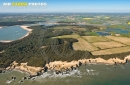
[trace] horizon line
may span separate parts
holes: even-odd
[[[0,12],[0,14],[3,13],[130,13],[130,12]]]

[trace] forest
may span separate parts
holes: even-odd
[[[13,61],[17,61],[19,63],[28,62],[28,65],[33,66],[35,66],[44,67],[46,63],[47,63],[58,60],[67,61],[77,60],[85,58],[95,58],[100,57],[98,56],[94,56],[90,53],[92,52],[86,51],[74,50],[72,46],[73,43],[78,41],[77,39],[69,38],[52,38],[52,37],[64,35],[70,35],[74,33],[76,33],[80,35],[85,32],[72,31],[74,30],[67,29],[63,29],[57,30],[53,28],[57,27],[61,27],[61,28],[66,25],[64,25],[46,26],[41,25],[37,26],[31,26],[30,29],[33,29],[32,33],[28,36],[22,39],[18,40],[8,43],[4,43],[0,42],[0,52],[4,50],[4,52],[2,53],[0,53],[0,68],[5,68],[9,66]],[[117,56],[122,58],[122,55],[126,55],[130,54],[130,53],[123,53],[121,54],[105,55],[99,56],[101,57],[105,59],[107,59],[113,57],[117,57]],[[88,32],[92,32],[92,29],[99,29],[96,27],[90,26],[86,26],[80,26],[86,28]],[[76,26],[78,25],[73,25]],[[73,26],[72,24],[71,26]],[[80,27],[79,25],[78,27]]]
[[[18,25],[29,24],[33,24],[37,22],[38,21],[18,21],[16,22],[0,22],[0,26],[9,26]],[[40,21],[39,20],[39,22],[40,22]],[[43,21],[42,20],[42,22],[43,22]]]

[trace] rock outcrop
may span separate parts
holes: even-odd
[[[127,56],[127,58],[126,56],[124,60],[122,60],[118,58],[111,58],[107,60],[101,58],[97,58],[93,59],[92,58],[88,59],[81,59],[77,61],[70,61],[72,62],[63,61],[65,62],[61,61],[57,61],[51,62],[48,64],[46,64],[46,68],[47,66],[49,70],[64,71],[66,71],[68,69],[72,70],[73,68],[77,68],[81,66],[83,63],[83,65],[97,63],[98,64],[102,63],[100,64],[108,64],[112,65],[116,64],[120,63],[118,64],[122,64],[125,63],[123,64],[127,63],[128,60],[130,60],[130,56]]]
[[[81,59],[77,61],[73,61],[69,62],[65,61],[58,61],[50,62],[50,63],[45,65],[45,67],[41,68],[43,67],[39,67],[29,66],[28,67],[27,62],[25,63],[20,63],[20,65],[15,61],[10,65],[11,66],[6,69],[10,69],[8,68],[18,70],[25,72],[28,72],[29,74],[34,76],[35,75],[39,75],[43,73],[49,71],[47,70],[52,70],[56,72],[57,73],[61,72],[65,72],[78,68],[82,65],[91,64],[95,63],[98,64],[108,64],[112,65],[117,64],[123,64],[127,63],[128,60],[130,60],[130,55],[126,57],[124,58],[126,59],[122,60],[118,58],[111,58],[107,60],[101,59],[103,58],[99,58],[91,59],[93,58],[87,59]]]
[[[11,65],[10,68],[17,70],[18,70],[29,73],[31,75],[37,75],[37,72],[41,71],[43,69],[40,67],[28,66],[26,61],[26,63],[21,63],[19,66],[18,64],[15,60]]]

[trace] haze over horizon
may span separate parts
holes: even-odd
[[[6,0],[1,0],[0,3],[0,13],[33,13],[31,12],[36,13],[40,13],[38,12],[44,13],[48,13],[52,12],[50,13],[57,12],[74,12],[83,13],[81,12],[88,13],[130,13],[130,7],[129,3],[130,5],[130,0],[27,0],[29,1],[23,0],[8,0],[4,1]],[[47,3],[47,6],[45,7],[33,7],[35,6],[28,8],[30,7],[15,7],[3,6],[3,3],[8,3],[8,2],[12,3],[13,2],[26,2],[30,3],[31,2],[36,3],[40,2],[41,3]]]

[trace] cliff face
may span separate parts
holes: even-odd
[[[107,60],[101,59],[103,58],[99,58],[91,59],[93,58],[87,59],[81,59],[77,61],[66,62],[65,60],[65,62],[59,61],[51,62],[48,64],[45,65],[49,68],[47,69],[53,70],[57,70],[62,71],[63,70],[72,69],[72,66],[74,68],[78,67],[83,64],[83,65],[88,64],[96,63],[99,64],[97,63],[106,64],[110,64],[111,65],[119,63],[119,64],[124,63],[126,63],[128,59],[129,60],[130,60],[130,56],[127,56],[127,58],[126,56],[124,60],[122,60],[118,58],[111,58]]]
[[[37,75],[37,72],[41,71],[43,69],[40,67],[28,66],[26,61],[26,63],[21,63],[19,66],[18,64],[15,60],[11,65],[10,68],[13,69],[18,70],[29,73],[31,75]]]
[[[63,61],[65,62],[61,61],[57,61],[51,62],[48,64],[46,64],[44,68],[40,67],[28,66],[27,63],[20,63],[20,65],[17,65],[19,64],[15,61],[11,64],[9,68],[6,69],[12,68],[11,69],[19,70],[21,71],[30,73],[30,75],[37,75],[38,72],[46,72],[48,70],[52,70],[58,72],[56,71],[63,72],[64,72],[68,70],[72,70],[79,67],[83,64],[83,65],[97,63],[97,64],[99,63],[104,64],[108,64],[112,65],[120,63],[119,64],[127,63],[128,60],[130,60],[130,55],[126,57],[125,56],[124,60],[122,60],[118,58],[111,58],[107,60],[101,59],[103,58],[99,58],[91,59],[93,58],[87,59],[81,59],[77,61],[70,61],[72,62]]]

